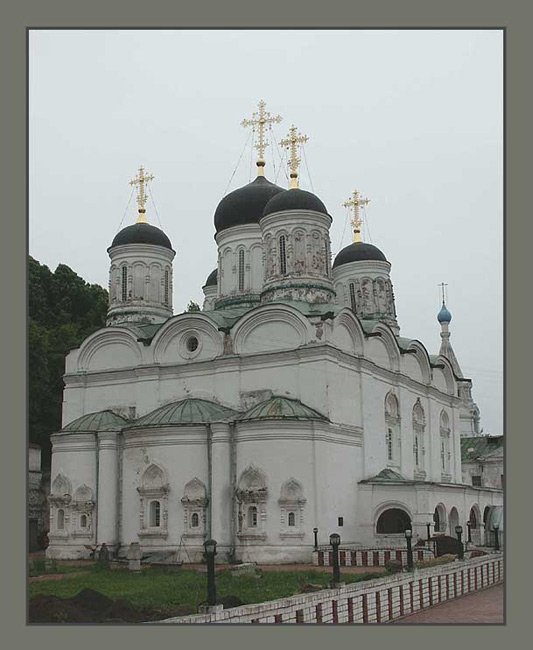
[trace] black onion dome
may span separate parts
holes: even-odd
[[[354,242],[341,250],[336,256],[333,264],[333,268],[352,262],[370,260],[387,262],[385,255],[375,246],[371,244],[363,242]]]
[[[167,235],[160,229],[147,223],[140,222],[126,227],[119,232],[114,238],[110,248],[122,245],[133,244],[140,244],[157,245],[172,250],[172,245]]]
[[[327,215],[328,213],[326,208],[322,201],[314,194],[298,188],[292,188],[276,195],[266,204],[263,212],[263,216],[277,212],[292,210],[308,210],[322,213]]]
[[[221,200],[216,209],[214,217],[214,222],[217,233],[234,226],[258,223],[263,214],[263,210],[268,201],[276,194],[284,191],[282,188],[270,182],[263,176],[258,176],[253,182],[230,193]]]
[[[217,286],[218,274],[218,268],[215,268],[209,275],[205,283],[204,287],[215,286]]]

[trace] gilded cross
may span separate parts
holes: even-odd
[[[257,126],[258,134],[258,142],[254,145],[258,152],[259,156],[257,163],[259,175],[264,175],[263,170],[265,164],[264,153],[268,143],[265,139],[265,127],[275,123],[283,121],[281,116],[272,117],[270,113],[265,110],[266,104],[262,99],[258,105],[258,111],[252,113],[252,119],[245,119],[240,123],[244,127],[251,126],[254,132]]]
[[[145,205],[147,199],[145,189],[146,184],[154,179],[154,175],[145,175],[145,171],[142,165],[139,169],[139,173],[137,177],[131,180],[129,184],[133,186],[138,185],[138,195],[137,199],[139,216],[137,222],[147,223],[145,215]]]
[[[362,221],[360,215],[360,207],[368,204],[370,199],[363,199],[358,190],[355,190],[351,199],[343,204],[344,207],[353,208],[353,215],[351,222],[354,232],[354,242],[362,242],[360,233]]]
[[[291,180],[290,187],[293,188],[298,188],[298,168],[301,160],[298,156],[297,149],[297,144],[302,144],[308,141],[308,136],[296,133],[297,130],[295,126],[290,127],[288,138],[281,141],[280,145],[287,148],[290,152],[289,161],[289,165],[291,170],[290,175]]]

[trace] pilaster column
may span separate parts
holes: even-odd
[[[98,437],[98,482],[97,525],[97,543],[100,547],[103,542],[110,548],[116,546],[117,542],[118,520],[118,432],[99,432]]]
[[[217,558],[220,562],[225,560],[225,556],[229,549],[231,524],[232,506],[230,479],[230,436],[229,425],[225,423],[212,423],[211,427],[212,437],[212,483],[211,504],[212,538],[217,541]]]

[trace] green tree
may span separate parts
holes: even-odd
[[[190,301],[187,307],[187,312],[197,312],[201,311],[201,309],[199,305],[193,301]]]
[[[48,467],[51,453],[49,435],[61,428],[61,418],[65,357],[72,348],[78,347],[87,336],[104,326],[108,303],[108,293],[97,284],[88,284],[69,267],[60,263],[53,274],[49,268],[30,257],[28,265],[29,320],[28,335],[29,359],[29,430],[30,440],[41,445],[43,465]]]

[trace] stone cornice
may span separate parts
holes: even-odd
[[[404,386],[417,392],[422,396],[431,396],[450,406],[460,405],[460,398],[444,393],[435,387],[416,381],[401,373],[380,367],[368,359],[348,353],[327,342],[325,343],[312,343],[294,350],[282,350],[274,352],[264,352],[245,355],[230,355],[183,364],[149,364],[117,370],[100,371],[92,373],[88,372],[84,373],[84,385],[114,383],[120,380],[133,381],[142,373],[143,377],[158,379],[164,376],[192,377],[202,375],[210,375],[218,371],[231,369],[240,370],[240,368],[290,365],[295,362],[305,362],[318,360],[342,362],[345,368],[356,371],[360,368],[371,372],[372,376],[383,379],[395,386]],[[75,378],[72,383],[79,383],[79,374],[64,374],[64,381],[67,388],[71,382],[71,378]]]

